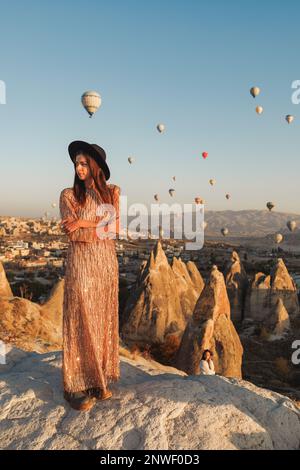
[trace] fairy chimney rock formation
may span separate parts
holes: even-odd
[[[281,337],[285,332],[289,331],[290,327],[290,319],[287,311],[281,298],[279,298],[272,313],[268,319],[266,323],[266,327],[269,332],[278,337]]]
[[[237,252],[233,250],[230,261],[227,264],[225,268],[224,276],[231,307],[231,317],[233,322],[237,324],[243,320],[244,306],[246,294],[248,286],[248,279],[245,270]]]
[[[172,270],[174,274],[176,281],[176,285],[177,293],[179,297],[182,311],[186,319],[190,318],[192,316],[195,305],[204,287],[204,282],[201,275],[198,270],[194,262],[189,261],[187,266],[180,258],[173,257],[171,265]]]
[[[8,282],[4,268],[0,260],[0,297],[12,297],[13,295],[9,282]]]
[[[62,331],[63,304],[64,286],[64,279],[60,279],[53,287],[49,295],[48,299],[40,308],[41,314],[43,318],[48,320],[51,324],[53,328],[53,334],[55,331],[58,337],[61,335]]]
[[[199,294],[199,296],[202,291],[204,287],[204,281],[199,271],[194,262],[190,261],[188,261],[186,265],[187,270],[189,274],[191,280],[193,284],[197,290],[200,290]]]
[[[123,317],[121,329],[122,338],[129,343],[144,344],[163,343],[167,335],[173,333],[181,335],[185,328],[188,317],[192,315],[195,304],[203,287],[201,275],[196,273],[196,266],[190,265],[188,269],[183,262],[174,258],[171,267],[159,240],[158,240],[147,262],[141,269],[126,305]],[[193,278],[190,277],[189,271],[193,272]]]
[[[299,304],[297,294],[297,289],[295,283],[289,274],[287,269],[282,259],[280,257],[276,262],[269,276],[262,273],[257,273],[248,291],[245,310],[245,318],[250,319],[265,324],[275,313],[279,299],[282,299],[282,303],[291,319],[296,318],[299,314]]]
[[[279,258],[276,263],[271,272],[271,288],[275,303],[278,299],[282,299],[284,305],[289,315],[293,318],[299,315],[299,304],[297,294],[297,289],[296,285],[294,281],[290,275],[285,265],[283,260]]]
[[[189,374],[199,374],[199,365],[204,349],[210,349],[213,353],[213,360],[215,365],[216,373],[229,377],[241,377],[241,369],[243,350],[241,342],[230,317],[230,303],[228,297],[223,274],[219,272],[216,266],[213,266],[209,279],[196,304],[192,317],[188,323],[181,342],[176,359],[176,367],[184,371]]]

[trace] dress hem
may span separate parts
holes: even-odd
[[[102,389],[101,385],[99,385],[99,382],[95,383],[96,382],[92,382],[88,384],[85,389],[82,389],[82,387],[77,387],[70,389],[69,389],[64,386],[63,387],[64,392],[73,393],[79,392],[90,388],[98,388]],[[119,375],[115,375],[111,376],[107,376],[106,378],[106,382],[107,386],[109,383],[115,383],[120,380],[121,376]]]

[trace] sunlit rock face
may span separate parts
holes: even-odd
[[[40,352],[61,349],[62,345],[62,325],[63,303],[64,280],[60,280],[54,287],[51,292],[47,301],[42,306],[24,298],[18,297],[0,297],[0,340],[7,342],[12,342],[19,347],[25,350]]]
[[[192,317],[188,323],[182,339],[181,344],[176,357],[176,367],[190,374],[199,374],[199,364],[204,350],[208,349],[212,351],[216,372],[227,377],[242,377],[241,368],[243,349],[239,337],[231,320],[230,315],[230,303],[228,297],[223,274],[214,266],[211,271],[210,277],[196,304]]]
[[[147,262],[142,265],[135,285],[126,306],[122,321],[122,336],[125,341],[131,341],[141,344],[163,343],[167,335],[175,333],[182,334],[185,328],[188,319],[192,316],[195,305],[204,285],[202,278],[194,263],[190,262],[186,264],[175,257],[170,265],[159,240],[158,241]]]
[[[243,320],[245,299],[247,291],[248,285],[248,278],[242,263],[237,252],[233,251],[230,261],[226,265],[224,274],[226,286],[230,302],[231,308],[231,319],[235,324],[239,324]]]
[[[299,316],[299,304],[297,294],[297,289],[294,281],[290,275],[282,259],[279,258],[268,276],[262,273],[257,273],[254,278],[248,292],[246,299],[245,314],[245,319],[251,319],[262,324],[269,324],[270,318],[275,316],[278,306],[278,301],[281,300],[281,304],[285,309],[291,321]]]
[[[13,296],[13,294],[9,283],[7,279],[5,271],[3,265],[0,260],[0,298],[3,297],[9,297]]]

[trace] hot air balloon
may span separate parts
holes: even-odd
[[[272,210],[275,206],[273,202],[267,202],[266,206],[270,212],[271,210],[272,212]]]
[[[205,200],[200,197],[195,197],[194,201],[195,201],[196,204],[204,204]]]
[[[54,202],[51,204],[52,208],[55,208],[57,204]]]
[[[250,93],[253,97],[254,98],[259,95],[260,91],[260,88],[258,87],[253,87],[250,89]]]
[[[131,165],[133,163],[134,159],[133,157],[128,157],[128,161]]]
[[[229,233],[229,230],[226,228],[222,228],[221,231],[222,235],[225,236]]]
[[[202,156],[205,160],[208,156],[208,152],[203,152],[202,155]]]
[[[285,118],[288,123],[289,124],[293,122],[294,118],[295,117],[291,115],[287,115]]]
[[[284,239],[283,238],[282,234],[279,233],[275,235],[275,241],[277,244],[282,243],[280,242]]]
[[[225,196],[227,200],[230,199],[230,194],[226,194],[226,196]]]
[[[258,114],[262,114],[263,112],[263,107],[261,106],[257,106],[256,109],[256,113]]]
[[[161,123],[157,125],[157,130],[161,133],[163,133],[165,130],[165,125]]]
[[[172,198],[175,191],[174,189],[169,189],[169,193]]]
[[[210,179],[209,181],[210,185],[214,186],[213,185],[217,182],[216,181],[215,179]]]
[[[97,111],[101,104],[101,98],[100,94],[95,91],[87,91],[81,96],[81,100],[82,104],[88,113],[90,118],[91,118],[96,111]]]
[[[296,228],[297,224],[294,220],[290,220],[287,222],[287,226],[292,233]]]
[[[159,199],[159,198],[158,194],[156,194],[155,193],[154,198],[157,202]]]

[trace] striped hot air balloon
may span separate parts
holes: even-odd
[[[99,93],[95,91],[86,91],[81,97],[81,101],[84,108],[85,108],[88,113],[90,118],[94,115],[93,114],[97,111],[101,104],[101,97]]]

